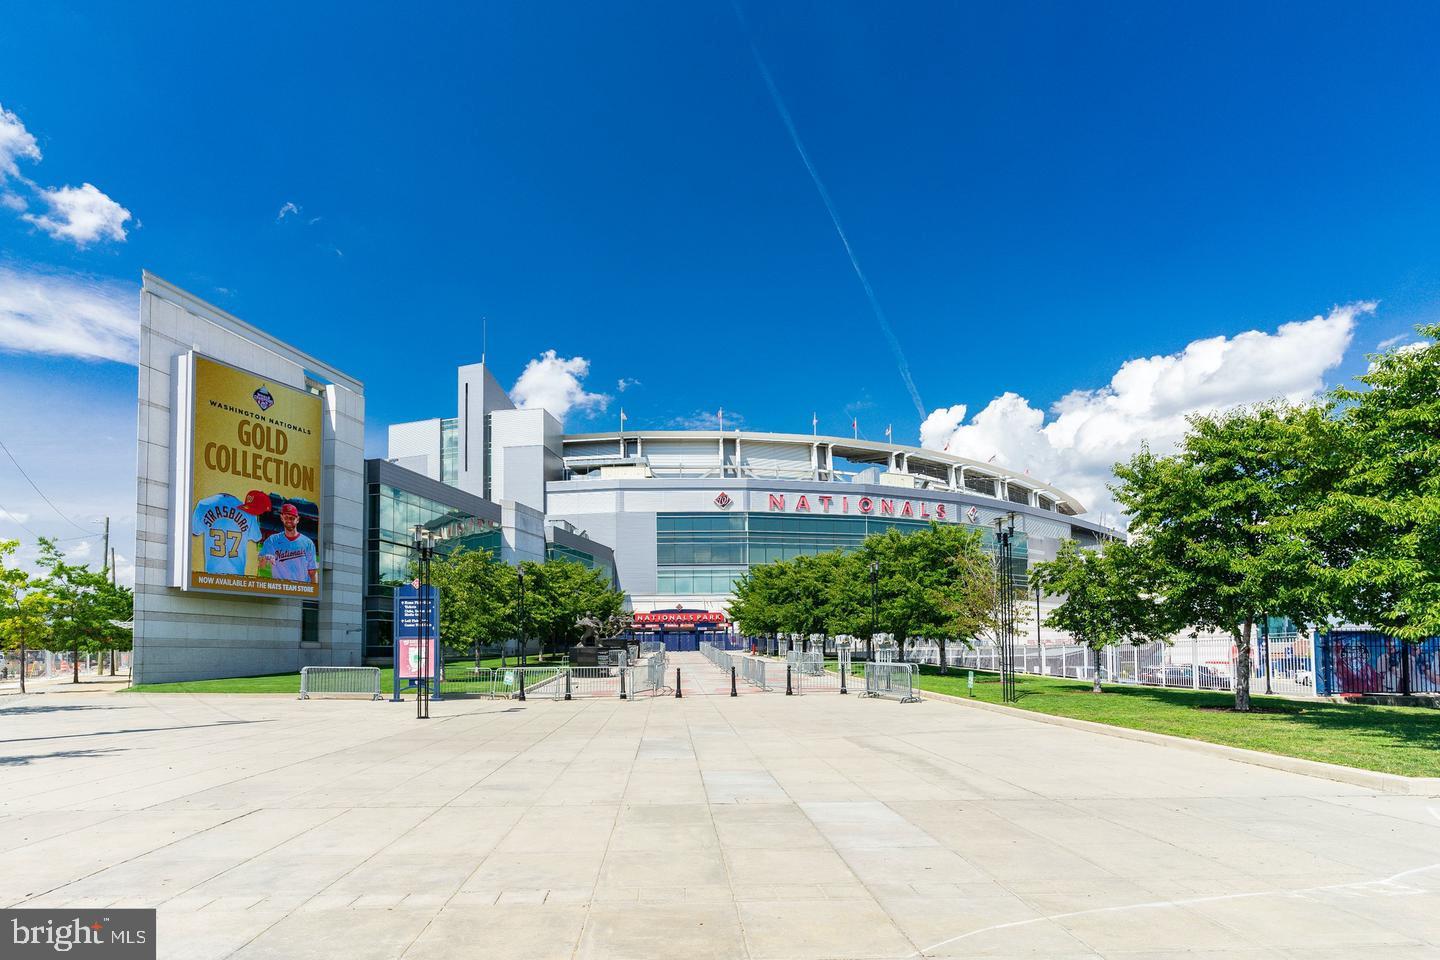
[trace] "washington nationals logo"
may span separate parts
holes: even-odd
[[[262,411],[267,411],[275,402],[273,397],[266,387],[262,386],[252,394],[252,397]]]
[[[734,501],[727,493],[721,492],[714,500],[714,502],[719,508],[724,509],[732,505]]]

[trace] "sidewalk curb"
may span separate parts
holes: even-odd
[[[950,702],[1006,715],[1093,733],[1157,745],[1171,747],[1296,774],[1341,782],[1380,792],[1403,795],[1440,797],[1440,778],[1411,777],[1366,770],[1311,760],[1278,755],[1164,734],[1138,730],[1090,721],[1045,714],[922,689],[923,698]]]

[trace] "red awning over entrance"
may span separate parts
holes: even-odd
[[[693,627],[701,624],[722,627],[727,623],[723,613],[709,611],[678,608],[677,609],[638,613],[633,614],[633,623],[638,626],[678,627],[682,628]]]

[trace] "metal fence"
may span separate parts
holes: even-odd
[[[301,668],[299,699],[308,699],[315,696],[366,695],[373,700],[381,699],[380,682],[380,668],[374,667],[305,666]]]
[[[728,672],[739,657],[726,652],[717,646],[709,643],[702,643],[699,650],[706,658],[710,662],[717,667]]]
[[[1016,644],[1014,666],[1018,673],[1092,681],[1098,669],[1102,682],[1231,692],[1236,674],[1237,647],[1230,635],[1212,634],[1179,637],[1172,642],[1109,646],[1096,653],[1087,647],[1074,644]],[[1315,694],[1315,672],[1311,638],[1293,633],[1257,637],[1253,644],[1251,691],[1304,696]],[[944,645],[944,660],[947,667],[994,671],[999,669],[999,649],[990,638],[980,638],[968,643],[954,640]],[[906,662],[940,666],[942,645],[931,640],[907,641],[903,653]]]
[[[822,661],[818,669],[810,669],[811,663],[807,662],[804,668],[791,668],[792,689],[796,695],[822,692],[835,693],[848,692],[848,675],[843,672],[848,666],[848,662],[838,671],[826,670]]]
[[[590,666],[578,667],[572,666],[564,669],[553,684],[552,696],[557,699],[602,698],[618,698],[621,691],[621,675],[629,668],[617,666]]]
[[[817,676],[824,673],[824,657],[822,652],[802,652],[798,650],[792,650],[787,655],[786,665],[791,668],[794,673],[812,676]]]
[[[770,686],[767,680],[767,661],[754,657],[743,657],[740,661],[740,676],[743,681],[762,690],[769,690]]]
[[[472,661],[453,661],[444,663],[438,689],[438,698],[470,696],[489,697],[493,698],[496,694],[495,685],[496,670],[488,667],[478,666]]]
[[[900,662],[866,662],[864,670],[864,696],[892,699],[905,703],[920,701],[914,681],[915,668],[912,664]]]

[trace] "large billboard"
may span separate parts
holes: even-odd
[[[322,405],[320,397],[192,352],[178,359],[177,380],[176,468],[175,575],[171,582],[185,589],[267,596],[306,598],[319,596],[322,451]]]

